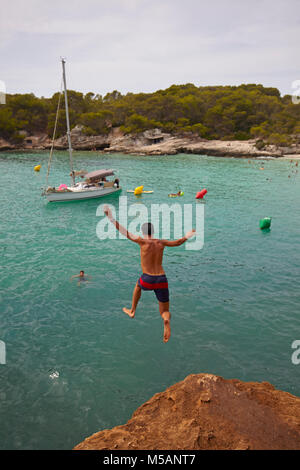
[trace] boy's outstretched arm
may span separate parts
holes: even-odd
[[[119,232],[125,236],[130,240],[137,243],[140,241],[140,237],[130,233],[127,229],[126,229],[116,220],[112,217],[112,213],[108,206],[105,206],[104,208],[104,212],[105,214],[108,218],[115,226]]]
[[[173,247],[175,246],[179,246],[186,242],[186,241],[194,236],[196,232],[195,229],[190,230],[192,231],[187,232],[185,236],[183,238],[175,240],[161,240],[161,241],[164,245],[165,246],[169,246]]]

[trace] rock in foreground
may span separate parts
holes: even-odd
[[[127,424],[96,433],[76,446],[75,450],[192,450],[206,450],[229,449],[233,450],[276,449],[300,449],[300,398],[276,389],[269,383],[243,382],[235,379],[229,380],[210,374],[190,375],[184,380],[157,394],[136,410]]]

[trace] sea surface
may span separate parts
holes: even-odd
[[[69,203],[47,203],[40,190],[45,184],[48,153],[0,153],[1,234],[0,340],[6,344],[6,364],[0,364],[0,449],[70,449],[92,433],[124,423],[130,418],[135,409],[155,394],[193,373],[211,373],[247,381],[268,381],[281,389],[300,396],[300,366],[292,363],[292,342],[300,337],[300,174],[296,173],[295,162],[280,160],[255,160],[207,157],[198,155],[152,156],[136,156],[90,152],[74,152],[75,169],[113,168],[117,170],[123,190],[121,196],[128,196],[128,204],[142,204],[150,209],[151,204],[191,204],[194,210],[199,203],[204,206],[204,244],[201,250],[192,251],[183,246],[165,249],[164,265],[169,281],[172,336],[168,344],[162,342],[163,327],[154,293],[144,292],[133,321],[122,312],[122,307],[130,306],[133,287],[141,273],[138,245],[126,240],[112,239],[100,240],[95,232],[101,218],[96,208],[104,202],[112,204],[118,213],[119,197],[115,195],[102,199]],[[54,157],[49,179],[51,186],[70,182],[67,152],[57,152]],[[125,191],[141,185],[155,193],[137,197]],[[78,284],[69,278],[82,270],[91,277],[90,282]],[[272,216],[271,231],[259,230],[259,219]],[[204,187],[208,191],[203,201],[195,201],[195,193]],[[168,198],[168,193],[184,190],[184,196],[176,199]],[[39,173],[32,171],[36,164],[43,165]]]

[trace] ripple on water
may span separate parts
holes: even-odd
[[[2,204],[1,249],[2,280],[0,291],[0,337],[7,345],[7,364],[0,369],[1,424],[0,439],[2,448],[70,448],[93,432],[125,422],[136,408],[154,394],[192,373],[209,372],[245,380],[268,380],[278,387],[299,395],[300,390],[295,367],[291,362],[291,345],[299,330],[299,252],[297,248],[300,231],[299,203],[300,189],[298,177],[287,179],[289,162],[271,160],[263,173],[258,170],[260,163],[248,164],[245,160],[181,155],[153,159],[145,156],[101,155],[101,166],[117,168],[125,190],[141,184],[155,191],[150,197],[144,196],[138,201],[150,209],[150,203],[171,203],[167,195],[181,187],[185,194],[176,203],[195,205],[195,192],[202,187],[209,189],[204,202],[205,220],[205,244],[201,251],[187,251],[182,247],[166,250],[165,267],[169,281],[172,319],[172,338],[167,347],[162,341],[163,328],[154,293],[143,293],[134,321],[123,314],[122,307],[130,305],[133,288],[141,272],[138,247],[126,241],[98,239],[96,235],[98,200],[69,204],[47,204],[39,197],[47,166],[47,153],[1,155],[0,187]],[[65,182],[69,172],[67,156],[63,151],[55,157],[50,183]],[[75,167],[95,169],[99,166],[99,155],[86,152],[74,152]],[[92,276],[91,283],[80,287],[69,279],[81,269]],[[272,215],[271,232],[265,233],[259,230],[259,218]],[[37,161],[43,165],[39,176],[31,170]],[[108,198],[109,202],[118,209],[118,198]],[[14,182],[6,176],[14,172]],[[131,194],[128,203],[137,201]]]

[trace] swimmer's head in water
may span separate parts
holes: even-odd
[[[154,228],[152,224],[152,223],[149,222],[142,224],[141,229],[143,234],[148,236],[152,236],[154,232]]]
[[[84,275],[84,271],[80,271],[80,276],[83,277]]]

